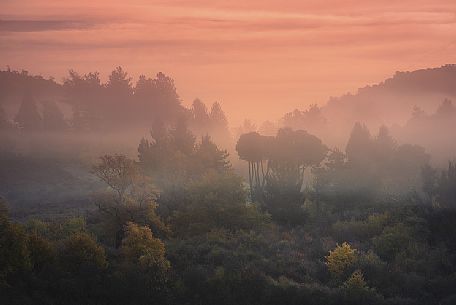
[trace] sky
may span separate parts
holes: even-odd
[[[173,78],[184,104],[188,105],[197,97],[208,103],[220,101],[232,124],[238,124],[246,117],[258,123],[267,119],[275,120],[295,108],[305,109],[311,104],[324,104],[330,97],[356,91],[359,87],[380,82],[398,71],[405,71],[456,63],[456,0],[394,0],[358,1],[330,0],[225,0],[129,0],[0,0],[0,69],[12,68],[62,80],[71,68],[81,73],[99,71],[105,78],[117,65],[125,68],[135,80],[142,74],[152,76],[161,71]]]

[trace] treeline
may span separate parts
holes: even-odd
[[[118,130],[129,128],[148,128],[156,122],[172,125],[179,121],[185,120],[194,133],[198,135],[208,134],[226,141],[229,137],[228,122],[220,103],[214,102],[209,110],[199,99],[195,99],[191,107],[187,108],[182,105],[182,101],[177,92],[173,79],[160,72],[153,79],[142,74],[135,84],[131,77],[121,67],[117,67],[109,76],[107,81],[103,83],[98,72],[92,72],[82,75],[72,70],[60,85],[52,79],[48,80],[38,76],[30,76],[27,72],[7,71],[0,71],[0,84],[4,90],[3,94],[0,98],[0,129],[19,129],[26,132],[75,130],[84,131],[95,131]],[[15,104],[20,105],[16,114],[12,117],[7,117],[2,105]],[[61,110],[61,105],[71,109],[69,113]]]
[[[329,149],[316,137],[304,131],[280,130],[273,137],[250,133],[240,137],[237,147],[240,157],[249,163],[250,177],[247,185],[232,169],[227,152],[220,148],[208,137],[195,137],[186,125],[182,122],[169,126],[160,123],[152,129],[150,138],[142,139],[138,147],[138,161],[122,155],[104,155],[92,166],[92,173],[108,186],[106,192],[95,195],[92,199],[95,209],[84,216],[59,221],[34,219],[20,225],[9,219],[3,202],[0,215],[0,292],[2,304],[321,304],[453,304],[456,299],[456,241],[454,233],[456,181],[454,164],[440,173],[426,164],[428,157],[421,148],[396,144],[384,127],[373,137],[361,123],[355,126],[344,153]],[[424,183],[412,191],[398,196],[383,185],[401,183],[402,174],[413,167],[413,174],[422,175]],[[377,191],[369,192],[371,185]]]
[[[384,125],[380,128],[377,135],[372,136],[365,125],[358,123],[353,128],[344,152],[338,149],[329,149],[316,137],[302,130],[280,129],[276,136],[263,136],[256,132],[247,133],[241,136],[236,147],[239,157],[249,163],[249,182],[252,196],[252,200],[276,207],[272,213],[287,222],[291,221],[295,218],[302,220],[301,204],[305,198],[305,193],[309,187],[319,196],[328,200],[337,200],[340,205],[380,202],[385,199],[406,197],[412,194],[422,197],[422,169],[429,166],[430,157],[421,146],[406,144],[398,144]],[[284,191],[290,196],[285,199],[281,197],[274,199],[273,196],[280,190]]]

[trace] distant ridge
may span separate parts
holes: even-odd
[[[440,67],[424,69],[408,72],[397,72],[391,77],[380,83],[358,89],[357,94],[348,94],[338,97],[333,97],[322,107],[322,111],[327,120],[335,122],[343,121],[350,125],[357,121],[363,121],[371,127],[375,128],[382,124],[389,125],[397,124],[402,125],[410,118],[412,111],[415,106],[419,107],[426,111],[431,112],[435,111],[441,102],[445,99],[456,100],[456,64],[448,64]]]

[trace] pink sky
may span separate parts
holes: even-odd
[[[173,77],[185,105],[197,97],[208,103],[219,100],[235,125],[247,116],[259,122],[267,118],[277,119],[285,112],[298,108],[302,109],[313,103],[324,103],[329,97],[356,91],[357,87],[379,82],[400,70],[411,70],[456,62],[456,1],[409,0],[397,1],[371,1],[237,0],[222,1],[212,0],[129,1],[97,0],[0,0],[0,65],[3,70],[8,64],[13,68],[62,79],[70,68],[83,73],[96,70],[106,76],[115,66],[122,65],[135,79],[140,73],[152,76],[160,70]]]

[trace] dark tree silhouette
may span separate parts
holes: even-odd
[[[231,165],[228,159],[229,155],[227,151],[219,149],[216,144],[212,141],[210,136],[206,135],[201,138],[201,142],[197,146],[195,152],[195,160],[196,160],[193,172],[202,174],[209,171],[215,171],[219,173],[224,173],[231,169]]]
[[[251,190],[252,200],[256,200],[263,201],[266,186],[271,194],[271,188],[279,189],[283,187],[294,189],[297,193],[301,193],[301,188],[303,187],[305,170],[309,167],[318,165],[325,157],[327,150],[326,146],[322,144],[321,140],[305,131],[294,131],[290,129],[280,129],[276,137],[262,136],[255,132],[245,134],[240,137],[236,146],[237,151],[240,159],[247,161],[249,165],[249,182]],[[267,161],[265,166],[263,161]]]
[[[255,132],[252,132],[241,135],[236,145],[236,150],[238,153],[240,159],[248,162],[249,172],[249,182],[252,202],[253,201],[261,199],[263,191],[262,190],[266,181],[266,177],[268,174],[268,170],[264,171],[263,160],[266,160],[266,152],[267,150],[265,137]]]
[[[357,122],[354,126],[352,130],[345,150],[348,161],[356,165],[362,166],[369,162],[368,159],[372,152],[372,139],[369,131],[367,127],[363,124]]]
[[[214,102],[212,105],[211,110],[209,115],[211,123],[211,126],[209,126],[209,131],[211,135],[215,138],[221,139],[226,141],[230,138],[230,134],[228,126],[228,121],[224,111],[223,110],[220,103]]]
[[[82,76],[70,69],[69,73],[69,77],[64,80],[63,86],[67,102],[73,107],[73,126],[78,130],[96,130],[102,128],[106,119],[106,114],[107,110],[103,105],[105,93],[105,89],[102,84],[98,72],[89,73]]]
[[[128,73],[122,69],[119,65],[111,74],[107,83],[106,87],[110,92],[108,93],[115,95],[119,98],[128,98],[133,92],[132,86],[131,82],[132,78],[128,77]]]
[[[160,72],[156,76],[154,79],[141,75],[138,80],[134,89],[134,105],[137,109],[136,117],[135,118],[149,122],[159,121],[173,124],[186,113],[185,108],[181,105],[181,101],[176,89],[173,79]]]
[[[302,111],[296,109],[292,112],[286,113],[281,120],[283,126],[290,128],[294,130],[306,130],[314,133],[319,132],[325,129],[327,121],[322,112],[321,108],[314,104],[309,106],[308,110]]]

